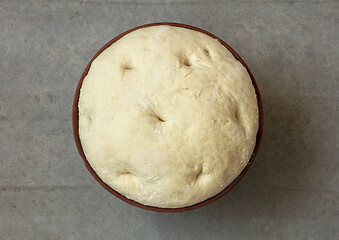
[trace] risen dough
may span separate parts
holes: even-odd
[[[258,126],[258,111],[256,95],[248,73],[226,48],[216,40],[202,33],[182,28],[166,26],[155,26],[137,30],[125,36],[101,53],[94,61],[82,85],[79,102],[79,132],[82,146],[87,159],[100,178],[111,187],[125,196],[146,205],[174,208],[192,205],[214,196],[230,184],[241,172],[248,162],[255,145]]]

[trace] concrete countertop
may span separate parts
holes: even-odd
[[[339,148],[339,83],[338,79],[339,3],[334,0],[287,1],[277,0],[232,1],[174,0],[162,1],[158,0],[128,1],[111,0],[45,1],[1,0],[0,5],[0,67],[1,71],[0,84],[0,239],[46,239],[220,239],[339,239],[339,213],[338,170]],[[263,100],[265,120],[263,140],[256,160],[243,180],[229,193],[219,200],[203,208],[187,212],[174,214],[149,212],[129,205],[114,197],[98,184],[88,172],[75,147],[71,124],[71,111],[74,92],[78,81],[87,63],[102,46],[116,35],[130,28],[147,23],[161,21],[180,22],[202,28],[220,37],[236,50],[249,66],[260,88]]]

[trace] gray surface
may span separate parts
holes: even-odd
[[[339,6],[338,1],[241,1],[187,1],[183,0],[165,1],[86,1],[9,1],[0,1],[0,175],[0,239],[223,239],[339,239],[338,194],[338,136],[339,109],[338,68],[338,18]],[[121,32],[135,26],[156,21],[173,21],[186,23],[206,29],[225,40],[244,58],[256,78],[262,94],[265,116],[265,125],[263,141],[255,162],[246,176],[229,194],[209,206],[193,211],[176,214],[154,213],[132,207],[112,196],[96,183],[86,169],[76,150],[72,135],[71,120],[71,108],[74,92],[80,75],[90,59],[102,45]]]

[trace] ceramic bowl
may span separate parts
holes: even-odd
[[[188,25],[177,23],[162,22],[160,23],[156,23],[148,24],[133,28],[118,35],[102,47],[91,60],[86,67],[81,77],[76,89],[73,105],[72,119],[75,142],[79,153],[89,171],[99,184],[103,186],[108,191],[118,198],[134,206],[144,209],[159,212],[181,212],[194,209],[199,208],[211,203],[225,195],[228,192],[242,179],[252,164],[257,153],[261,140],[263,128],[263,112],[262,103],[259,90],[254,78],[251,72],[241,57],[229,45],[219,38],[212,34],[202,29]],[[177,208],[162,208],[144,205],[140,203],[127,198],[113,189],[101,180],[101,179],[93,169],[87,160],[83,150],[79,136],[79,128],[78,105],[80,90],[83,81],[89,70],[94,59],[105,50],[125,35],[138,29],[153,26],[157,26],[160,25],[167,25],[189,29],[203,33],[217,40],[231,52],[234,56],[247,70],[251,78],[257,97],[259,112],[259,126],[256,140],[256,144],[248,163],[238,177],[222,191],[214,196],[204,201],[190,206]]]

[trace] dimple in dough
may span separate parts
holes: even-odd
[[[79,135],[84,152],[89,163],[103,181],[124,196],[146,205],[170,208],[184,207],[198,203],[216,195],[228,186],[241,172],[247,164],[255,146],[258,127],[258,106],[255,91],[247,71],[221,43],[203,33],[183,28],[167,26],[154,26],[134,31],[126,35],[101,53],[93,62],[81,88],[79,103]]]

